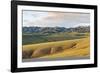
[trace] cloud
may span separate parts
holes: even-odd
[[[61,26],[64,27],[70,27],[75,26],[79,24],[84,23],[89,24],[90,22],[90,14],[86,13],[88,14],[84,13],[79,13],[65,12],[67,13],[63,12],[38,12],[34,11],[36,12],[32,11],[34,12],[29,13],[30,17],[26,19],[26,22],[24,22],[24,26],[34,26],[49,27]],[[26,16],[27,18],[27,15]]]

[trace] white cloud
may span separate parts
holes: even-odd
[[[27,14],[24,14],[23,12],[23,17],[24,21],[23,22],[23,26],[33,26],[48,27],[53,27],[57,26],[66,27],[73,27],[81,25],[79,26],[83,25],[82,26],[90,23],[90,14],[86,13],[88,14],[84,13],[70,13],[72,12],[69,13],[65,12],[67,13],[63,12],[65,13],[61,12],[45,12],[31,11],[30,13],[30,10],[28,14],[28,12],[27,10]]]
[[[80,23],[74,26],[72,27],[84,26],[89,26],[91,24],[87,23]]]

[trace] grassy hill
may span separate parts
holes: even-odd
[[[32,59],[37,58],[61,58],[66,57],[64,58],[69,57],[80,57],[89,56],[90,52],[90,38],[89,37],[85,37],[85,38],[76,39],[72,40],[68,40],[60,41],[50,42],[35,44],[23,45],[23,54],[22,52],[23,59],[28,59],[31,58],[29,59],[34,58]],[[73,35],[72,33],[71,35]]]
[[[46,34],[38,33],[30,33],[24,34],[26,33],[23,34],[22,39],[23,39],[22,42],[23,45],[33,44],[42,43],[50,42],[59,41],[68,40],[79,39],[84,38],[90,35],[88,34],[90,33],[85,33],[71,32],[61,32],[57,33],[44,33]]]

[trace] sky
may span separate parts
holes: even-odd
[[[90,14],[88,13],[83,13],[69,12],[52,12],[54,11],[51,12],[41,11],[23,10],[22,14],[23,16],[23,27],[26,27],[24,26],[29,27],[33,26],[44,27],[66,27],[67,28],[81,26],[89,26],[90,24]]]

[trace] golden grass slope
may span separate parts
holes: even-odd
[[[90,38],[88,37],[86,38],[72,40],[68,40],[62,41],[52,42],[44,43],[36,44],[24,45],[23,48],[23,58],[29,58],[27,59],[32,58],[61,58],[65,57],[63,58],[70,57],[80,57],[89,56],[90,54]]]

